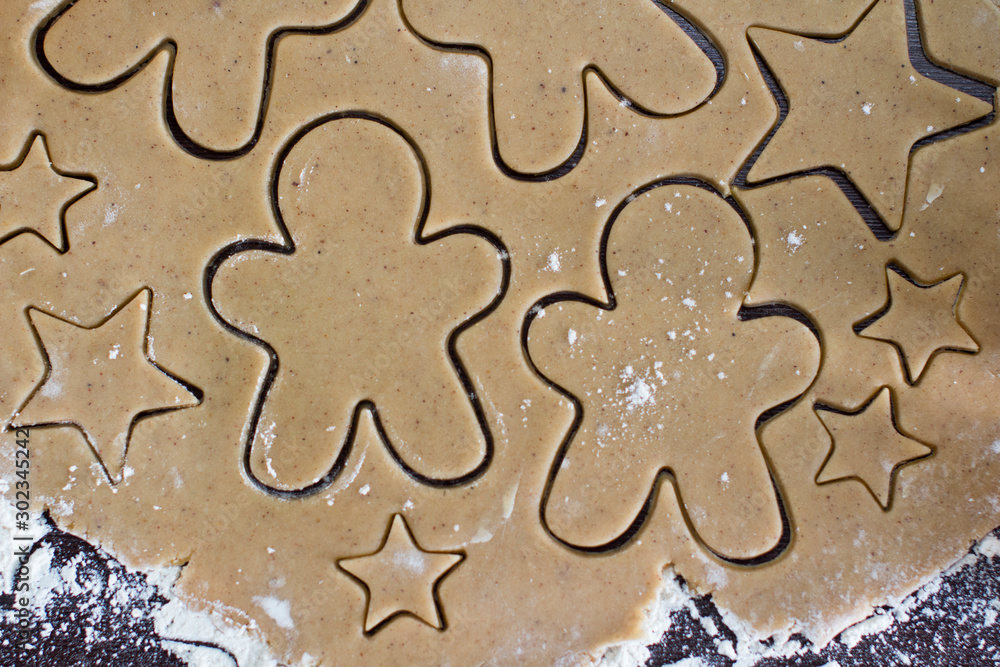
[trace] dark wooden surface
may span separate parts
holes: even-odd
[[[34,548],[48,550],[53,568],[64,570],[68,564],[81,588],[70,585],[49,599],[44,616],[33,619],[33,648],[17,655],[10,641],[14,631],[12,620],[13,599],[8,591],[0,596],[0,666],[7,667],[181,667],[185,664],[168,649],[179,638],[163,638],[156,633],[152,614],[166,602],[139,573],[131,572],[105,553],[82,540],[53,528]],[[892,665],[939,666],[943,667],[1000,665],[1000,558],[981,558],[955,573],[942,578],[938,591],[912,607],[907,621],[897,621],[886,631],[865,637],[850,649],[836,640],[820,651],[806,650],[794,657],[762,659],[756,667],[824,667],[834,661],[842,667],[880,667]],[[689,607],[672,613],[670,630],[650,650],[649,667],[671,664],[696,657],[707,667],[732,667],[735,662],[718,651],[719,640],[738,642],[710,598],[695,598]],[[223,649],[200,644],[201,654],[209,657],[213,666],[236,665],[234,657]],[[714,637],[705,627],[716,627]]]

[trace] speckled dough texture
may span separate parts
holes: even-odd
[[[803,636],[820,648],[878,606],[902,599],[953,563],[1000,521],[1000,134],[995,117],[1000,11],[992,0],[693,0],[536,3],[432,0],[288,1],[10,0],[0,4],[0,499],[8,509],[30,495],[27,513],[102,548],[131,569],[180,568],[170,596],[255,640],[265,664],[578,664],[599,660],[606,646],[641,637],[649,608],[677,575],[757,638]],[[0,513],[0,546],[31,537],[12,509]]]

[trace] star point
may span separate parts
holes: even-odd
[[[79,326],[34,308],[29,309],[28,316],[47,366],[46,374],[17,413],[15,427],[76,426],[81,431],[97,457],[112,485],[121,481],[130,438],[135,422],[147,415],[199,405],[201,399],[176,379],[151,361],[147,353],[148,323],[151,310],[151,294],[148,289],[140,292],[97,325],[90,327]]]
[[[5,167],[0,167],[0,244],[25,232],[34,233],[61,253],[68,251],[68,240],[63,226],[65,210],[96,187],[91,180],[63,174],[58,171],[52,162],[44,135],[36,134],[29,141],[25,155],[18,163]]]
[[[368,555],[341,559],[337,565],[366,589],[367,603],[364,632],[370,635],[380,630],[387,622],[400,615],[410,615],[439,630],[446,629],[438,597],[437,590],[441,582],[465,557],[461,552],[436,552],[423,550],[415,540],[403,516],[396,513],[378,551]]]
[[[888,301],[884,314],[861,331],[860,336],[890,343],[896,347],[909,384],[916,384],[934,355],[940,352],[953,351],[976,353],[980,348],[958,319],[957,311],[965,276],[957,274],[937,283],[926,285],[912,282],[887,268]]]
[[[892,506],[895,480],[900,467],[929,457],[934,451],[932,447],[906,435],[899,430],[892,392],[888,387],[882,387],[865,405],[855,412],[832,412],[815,405],[814,410],[832,439],[831,448],[815,479],[819,485],[846,480],[856,480],[864,486],[885,512]]]
[[[917,141],[972,121],[989,113],[992,105],[923,76],[910,63],[904,12],[901,0],[880,0],[842,41],[829,42],[763,28],[754,28],[748,33],[789,99],[789,112],[747,176],[752,183],[816,168],[830,168],[842,171],[855,184],[890,229],[897,230],[902,221],[910,150]]]

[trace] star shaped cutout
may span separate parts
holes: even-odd
[[[830,451],[814,481],[819,485],[853,478],[863,484],[885,512],[891,508],[894,481],[900,467],[928,457],[934,452],[933,448],[902,433],[896,422],[892,391],[884,386],[858,411],[851,413],[833,412],[814,405],[814,410],[833,440]]]
[[[887,269],[888,301],[881,316],[862,330],[861,336],[891,343],[897,348],[909,384],[916,384],[931,358],[939,351],[978,352],[979,346],[958,320],[957,310],[965,276],[958,274],[932,285],[914,284],[891,269]]]
[[[845,172],[892,231],[900,228],[904,206],[909,156],[912,146],[921,139],[985,116],[992,110],[992,105],[920,75],[910,63],[902,0],[880,0],[845,39],[832,43],[767,29],[753,28],[748,33],[789,99],[789,113],[748,174],[748,181],[755,182],[816,168],[832,168]]]
[[[68,251],[68,242],[64,229],[64,215],[67,208],[95,188],[95,183],[91,180],[63,174],[56,170],[52,162],[44,136],[37,133],[26,145],[27,151],[19,163],[0,168],[0,244],[24,232],[33,232],[62,253]]]
[[[96,326],[82,327],[29,307],[28,317],[48,367],[45,376],[18,412],[13,427],[73,425],[82,431],[112,484],[121,481],[129,441],[135,423],[144,416],[199,405],[202,392],[184,385],[149,359],[147,347],[149,320],[152,304],[152,293],[145,288]]]
[[[364,630],[369,636],[382,628],[389,620],[403,614],[411,615],[440,630],[446,628],[437,593],[441,580],[465,558],[460,552],[432,552],[423,550],[416,542],[404,518],[396,513],[380,548],[370,555],[341,559],[337,565],[367,590],[368,601]]]

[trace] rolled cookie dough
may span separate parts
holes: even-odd
[[[990,64],[972,60],[956,26],[918,3],[930,58],[974,77],[956,91],[911,69],[903,0],[672,3],[686,20],[642,6],[693,64],[646,91],[646,49],[604,61],[567,39],[557,49],[580,99],[556,122],[557,140],[513,137],[529,157],[515,165],[503,148],[519,125],[496,120],[501,67],[522,86],[552,43],[542,24],[511,32],[503,15],[459,16],[441,36],[419,21],[408,0],[335,3],[319,12],[279,3],[245,25],[227,0],[191,4],[183,26],[135,19],[149,8],[130,2],[27,3],[0,3],[0,281],[6,334],[0,350],[0,404],[5,424],[30,427],[32,512],[48,511],[55,524],[102,547],[131,567],[182,566],[172,594],[260,638],[282,664],[545,664],[588,661],[610,643],[635,638],[664,578],[679,574],[762,637],[797,631],[819,644],[944,569],[1000,521],[996,490],[1000,359],[997,136]],[[220,58],[185,60],[191,40],[155,50],[179,30],[244,53],[234,74]],[[591,14],[577,18],[610,48],[636,44],[633,22]],[[42,323],[58,321],[68,335],[101,334],[107,343],[61,359]],[[54,371],[82,365],[115,387],[90,393],[56,387]],[[906,311],[893,289],[952,289],[956,296]],[[15,502],[14,431],[0,436],[5,504]],[[837,76],[838,105],[824,105],[814,76],[826,58]],[[955,4],[987,19],[968,39],[995,34],[992,7]],[[110,449],[87,438],[93,418],[116,428]],[[94,73],[95,37],[110,35],[118,48]],[[957,329],[913,353],[905,341]],[[48,412],[33,419],[32,397],[44,395]],[[126,345],[136,372],[119,373]],[[865,439],[885,433],[897,447]]]

